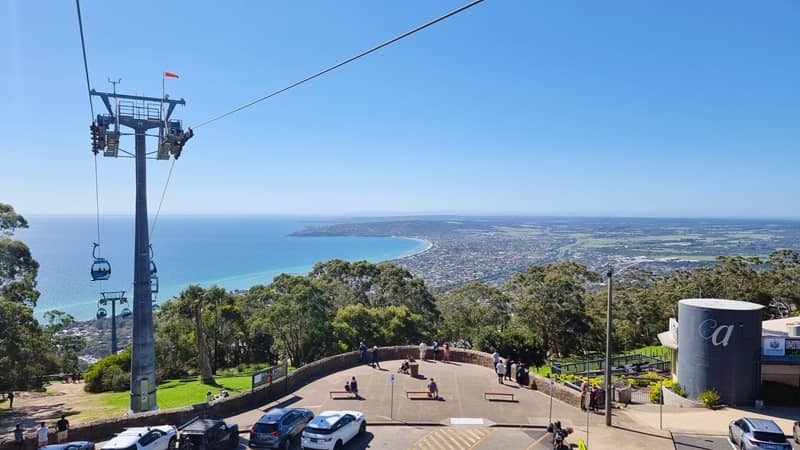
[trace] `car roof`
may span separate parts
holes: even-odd
[[[224,424],[224,421],[220,420],[208,419],[196,419],[188,423],[183,429],[182,427],[181,432],[198,433],[203,433],[214,428],[219,426],[220,424]]]
[[[744,418],[748,423],[752,425],[753,431],[770,432],[780,433],[783,434],[782,430],[774,421],[765,419],[753,418]]]
[[[310,410],[302,408],[272,408],[265,413],[256,423],[269,423],[276,422],[282,418],[288,413],[293,411],[297,411],[305,413],[309,412]]]
[[[72,441],[68,442],[59,444],[48,445],[42,448],[44,450],[61,450],[69,446],[75,445],[82,446],[90,446],[94,443],[87,441]]]
[[[139,438],[154,429],[156,429],[164,432],[171,427],[167,426],[155,426],[153,427],[140,427],[126,428],[120,433],[105,444],[102,448],[107,449],[126,448],[135,444]]]
[[[309,426],[316,428],[330,428],[340,419],[345,415],[350,414],[357,418],[362,414],[355,411],[323,411],[309,422]]]

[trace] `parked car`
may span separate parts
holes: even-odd
[[[171,450],[176,448],[177,438],[177,432],[175,427],[167,425],[163,426],[141,427],[127,428],[102,446],[102,450]]]
[[[48,445],[39,450],[95,450],[95,443],[88,441],[76,441],[72,442]]]
[[[303,449],[310,449],[339,450],[347,443],[355,437],[362,434],[366,431],[366,421],[364,416],[361,412],[353,411],[324,411],[314,418],[305,428],[302,434],[301,444]]]
[[[793,431],[794,441],[799,444],[800,444],[800,421],[798,421],[793,423]]]
[[[256,448],[275,448],[290,449],[293,441],[296,437],[300,435],[305,427],[314,416],[313,412],[309,409],[291,408],[273,408],[268,411],[254,424],[250,432],[250,437],[249,446]]]
[[[179,450],[223,450],[238,448],[239,440],[239,432],[238,425],[234,424],[228,424],[222,420],[214,419],[205,419],[195,418],[178,427],[179,433],[179,437],[178,446]]]
[[[782,429],[773,421],[764,419],[750,418],[741,418],[730,423],[729,428],[729,435],[731,442],[741,450],[791,450],[792,446],[787,440]]]

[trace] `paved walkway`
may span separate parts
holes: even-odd
[[[800,420],[800,408],[784,407],[768,407],[759,410],[748,408],[724,408],[717,410],[712,410],[705,408],[681,408],[663,406],[663,428],[676,433],[686,433],[716,435],[728,435],[728,424],[732,421],[744,417],[763,418],[773,420],[782,428],[785,434],[792,435],[793,421]],[[632,422],[641,426],[655,428],[659,428],[659,407],[655,405],[633,405],[621,413]]]
[[[550,419],[551,399],[545,393],[521,387],[513,382],[498,383],[496,375],[488,368],[468,364],[433,362],[420,362],[420,378],[414,378],[396,372],[402,361],[384,361],[382,370],[361,366],[334,374],[314,382],[275,402],[231,418],[242,430],[247,429],[268,409],[275,406],[305,407],[317,412],[330,409],[351,409],[365,412],[369,424],[396,424],[488,426],[492,425],[509,426],[545,427]],[[653,430],[641,432],[642,428],[624,416],[613,419],[620,427],[606,428],[603,415],[589,414],[589,445],[595,449],[625,449],[672,450],[673,446],[669,434]],[[586,439],[587,413],[553,399],[551,416],[576,429],[570,440],[575,443],[580,438]],[[406,399],[406,391],[426,391],[430,377],[437,381],[442,401]],[[343,391],[343,386],[354,375],[358,382],[361,399],[330,399],[329,391]],[[515,402],[484,400],[484,392],[506,392],[515,394]],[[390,376],[393,372],[396,380],[393,397]]]

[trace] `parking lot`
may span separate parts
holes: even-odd
[[[531,450],[536,449],[551,449],[545,431],[540,429],[521,429],[478,427],[442,426],[436,427],[392,426],[376,426],[368,428],[366,433],[347,444],[343,449],[348,450],[379,449],[396,450],[436,450],[443,449],[456,450],[479,449],[485,450],[502,448],[509,449]],[[241,439],[244,446],[240,445],[240,449],[246,448],[246,439]],[[295,442],[292,448],[299,449],[299,443]]]
[[[673,434],[673,438],[676,450],[730,450],[735,448],[729,441],[727,436],[692,435],[688,434]],[[800,446],[789,439],[795,450],[800,450]]]

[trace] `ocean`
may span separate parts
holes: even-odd
[[[267,217],[160,216],[151,239],[154,261],[157,266],[159,278],[158,303],[174,296],[190,284],[218,285],[228,289],[246,289],[255,284],[268,284],[279,273],[307,274],[315,263],[337,258],[351,261],[362,260],[377,262],[399,258],[424,250],[430,244],[420,240],[389,237],[293,237],[288,234],[321,221]],[[101,217],[100,256],[109,260],[112,268],[111,278],[107,281],[92,281],[89,272],[92,261],[92,243],[98,239],[95,216],[27,216],[30,228],[16,232],[15,238],[25,242],[40,265],[37,288],[42,293],[35,310],[39,318],[47,310],[57,309],[73,315],[77,320],[94,319],[101,291],[128,291],[127,297],[132,300],[133,242],[134,220],[132,216]]]

